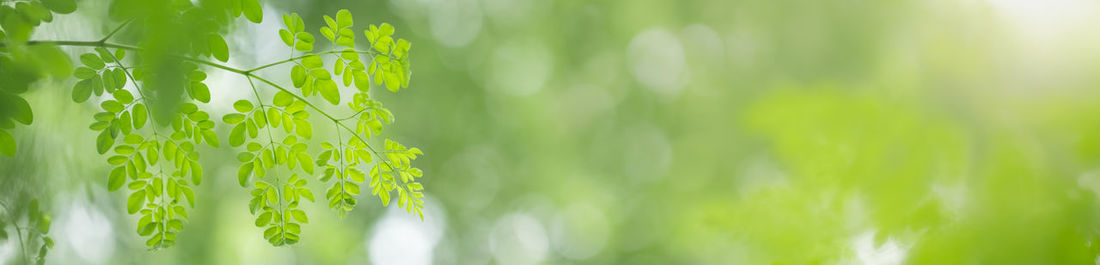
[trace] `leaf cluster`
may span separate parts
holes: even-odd
[[[219,147],[218,124],[198,103],[209,103],[212,97],[203,65],[223,69],[248,79],[254,98],[235,101],[234,112],[221,117],[221,122],[228,126],[227,144],[244,149],[237,154],[239,184],[250,189],[249,208],[265,238],[275,247],[300,242],[304,224],[309,223],[303,200],[316,200],[307,182],[314,177],[326,184],[325,202],[342,217],[357,206],[362,184],[367,184],[385,207],[395,195],[399,206],[423,218],[423,186],[418,180],[424,173],[411,164],[422,152],[386,138],[381,153],[368,141],[395,120],[394,115],[369,93],[373,86],[383,86],[393,92],[408,86],[411,74],[409,59],[410,42],[392,37],[395,30],[391,24],[369,25],[359,40],[368,44],[366,49],[359,49],[351,11],[339,10],[334,17],[326,16],[318,33],[332,43],[332,51],[315,52],[316,42],[298,14],[284,14],[279,36],[287,46],[301,55],[253,69],[238,69],[200,58],[209,57],[225,63],[231,54],[223,35],[232,18],[241,17],[258,24],[263,18],[258,0],[200,1],[171,1],[169,5],[154,6],[150,14],[136,13],[121,7],[157,4],[133,0],[112,1],[111,18],[124,22],[100,41],[28,41],[29,32],[40,23],[52,21],[52,14],[74,12],[76,7],[72,0],[30,0],[0,5],[0,71],[0,125],[0,154],[14,155],[16,142],[9,131],[15,123],[30,124],[33,120],[29,104],[19,96],[32,83],[45,76],[77,77],[70,96],[75,103],[99,102],[88,128],[97,133],[95,144],[97,153],[104,154],[110,167],[106,185],[109,192],[125,188],[127,213],[139,216],[135,232],[144,237],[151,250],[173,246],[188,220],[188,209],[196,205],[194,187],[201,184],[204,175],[200,159],[200,146]],[[151,35],[146,38],[156,42],[159,30],[171,28],[185,24],[188,38],[170,49],[154,51],[141,46],[107,43],[119,31]],[[311,151],[314,121],[323,119],[336,127],[336,139],[320,139],[321,152],[315,157]],[[290,64],[290,90],[257,75],[259,70],[285,63]],[[89,46],[93,51],[78,55],[79,66],[55,45]],[[336,118],[313,102],[324,102],[351,114],[345,118]],[[262,97],[254,80],[277,90],[271,97]],[[156,67],[158,62],[148,58],[173,58],[173,68]],[[164,80],[179,80],[178,94],[164,87]],[[340,89],[353,89],[351,100],[342,100]],[[181,102],[163,100],[174,97],[181,98]],[[169,23],[148,23],[158,19]]]

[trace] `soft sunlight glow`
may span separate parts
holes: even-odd
[[[1037,34],[1052,34],[1067,31],[1076,26],[1088,26],[1087,22],[1097,15],[1097,5],[1095,1],[1083,0],[1045,0],[1041,1],[1025,0],[986,0],[994,9],[1002,13],[1013,23],[1023,30]]]
[[[0,241],[0,264],[8,264],[12,259],[16,258],[18,247],[16,239],[15,230],[13,229],[8,229],[9,239]],[[7,228],[5,227],[0,229]]]
[[[875,232],[871,231],[858,235],[853,242],[853,246],[856,252],[857,257],[862,265],[888,265],[901,264],[905,259],[907,250],[898,244],[897,240],[891,239],[888,240],[880,246],[876,247],[874,241]]]
[[[664,29],[650,29],[636,35],[631,41],[626,51],[626,56],[629,66],[637,81],[656,92],[667,95],[673,95],[679,93],[685,82],[684,78],[685,58],[683,47],[677,36]]]
[[[58,231],[50,233],[58,235],[57,242],[65,244],[81,259],[78,263],[89,264],[104,264],[113,254],[115,247],[114,235],[116,234],[105,215],[93,205],[82,199],[73,199],[68,209],[61,214],[56,222]]]
[[[429,23],[432,35],[439,43],[445,46],[456,47],[462,47],[467,45],[475,39],[482,27],[483,16],[476,0],[438,0],[429,6]]]
[[[433,250],[441,238],[444,230],[442,220],[445,216],[434,200],[425,200],[424,222],[418,217],[405,212],[405,210],[397,207],[389,207],[385,216],[375,225],[375,229],[367,244],[367,249],[371,263],[379,265],[422,265],[433,264]]]
[[[540,221],[531,215],[520,213],[515,213],[498,219],[490,234],[489,244],[495,259],[499,264],[522,265],[538,264],[546,258],[548,250],[548,241],[546,231]]]

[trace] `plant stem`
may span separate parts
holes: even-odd
[[[105,42],[115,35],[117,33],[135,19],[132,18],[124,22],[113,30],[107,35],[98,41],[101,43]]]

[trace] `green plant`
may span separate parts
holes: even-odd
[[[40,265],[45,262],[45,257],[49,251],[54,245],[53,239],[47,235],[50,229],[52,217],[48,213],[43,211],[40,207],[38,200],[32,199],[24,208],[16,208],[4,203],[0,203],[0,218],[0,228],[4,227],[10,224],[14,229],[16,235],[14,235],[19,242],[21,250],[20,256],[25,258],[24,263],[29,264],[33,262]],[[0,229],[0,240],[6,240],[12,237],[6,230]],[[30,255],[25,251],[37,249],[34,255]]]
[[[224,35],[240,16],[256,24],[263,20],[263,10],[257,0],[162,1],[118,0],[111,2],[109,13],[116,27],[97,41],[29,40],[37,25],[50,22],[54,15],[73,13],[78,8],[73,0],[34,0],[0,3],[0,94],[0,153],[13,156],[17,146],[10,132],[16,122],[26,125],[33,121],[31,107],[21,96],[33,82],[51,76],[57,79],[77,77],[71,95],[74,102],[84,103],[98,97],[101,111],[93,115],[89,128],[98,133],[94,144],[100,154],[110,154],[105,161],[113,167],[108,175],[107,188],[112,191],[127,187],[127,212],[140,216],[135,232],[147,238],[146,244],[153,249],[172,247],[188,218],[188,207],[195,207],[193,186],[200,185],[204,177],[199,146],[220,147],[222,141],[217,134],[218,120],[202,109],[211,101],[210,87],[205,84],[207,69],[214,68],[236,74],[247,80],[252,97],[234,102],[236,112],[222,116],[220,122],[230,127],[226,143],[245,149],[239,153],[238,184],[251,190],[250,210],[256,216],[255,225],[264,228],[264,237],[274,246],[298,243],[302,233],[300,223],[308,222],[307,213],[299,207],[301,199],[316,200],[306,183],[317,174],[321,182],[332,182],[325,195],[328,206],[342,216],[356,207],[361,184],[366,183],[386,207],[395,191],[399,206],[423,218],[422,171],[410,165],[422,152],[385,138],[381,149],[370,143],[395,116],[370,94],[371,87],[384,87],[395,93],[410,83],[409,41],[393,38],[394,28],[390,24],[370,25],[364,33],[366,49],[357,49],[352,13],[341,9],[334,17],[324,16],[326,25],[318,31],[331,43],[332,51],[315,51],[319,45],[298,14],[282,15],[285,28],[278,31],[279,38],[292,50],[288,59],[248,69],[229,66],[230,50]],[[292,88],[272,81],[258,74],[282,64],[292,64],[290,75]],[[314,156],[314,125],[331,123],[337,134],[321,140],[321,153]],[[79,66],[73,67],[70,57],[59,46],[91,47],[91,51],[78,56]],[[351,115],[338,117],[315,100],[318,96],[326,103]],[[351,99],[341,98],[340,88],[355,89]],[[264,88],[276,90],[271,98],[260,95]],[[111,41],[127,37],[134,45]]]

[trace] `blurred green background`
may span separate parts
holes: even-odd
[[[233,53],[229,65],[249,67],[284,59],[289,50],[277,40],[281,14],[297,11],[312,30],[322,25],[321,16],[345,7],[355,14],[357,24],[389,22],[412,44],[412,85],[399,93],[375,92],[398,118],[385,135],[426,152],[416,163],[425,171],[428,199],[424,222],[365,195],[360,206],[341,221],[322,202],[304,205],[312,217],[298,246],[274,248],[265,242],[247,209],[248,191],[236,185],[234,150],[205,148],[202,160],[208,180],[196,189],[197,203],[176,247],[150,253],[133,230],[138,219],[124,212],[125,193],[105,191],[109,167],[95,151],[94,133],[87,129],[95,106],[68,101],[73,80],[40,83],[27,97],[35,111],[35,124],[14,130],[21,154],[0,159],[0,188],[5,194],[28,193],[39,197],[54,216],[51,234],[58,243],[46,264],[938,264],[1094,264],[1098,263],[1100,152],[1100,3],[1086,0],[884,0],[596,0],[382,0],[308,1],[266,0],[263,24],[238,23],[228,40]],[[104,24],[107,1],[84,0],[78,13],[61,16],[36,32],[33,39],[97,39],[111,29],[86,27]],[[231,111],[229,103],[248,96],[246,79],[210,69],[211,115],[217,117]],[[18,244],[0,241],[0,262],[13,263]],[[285,68],[260,73],[286,83]],[[70,47],[65,50],[77,55],[87,49]]]

